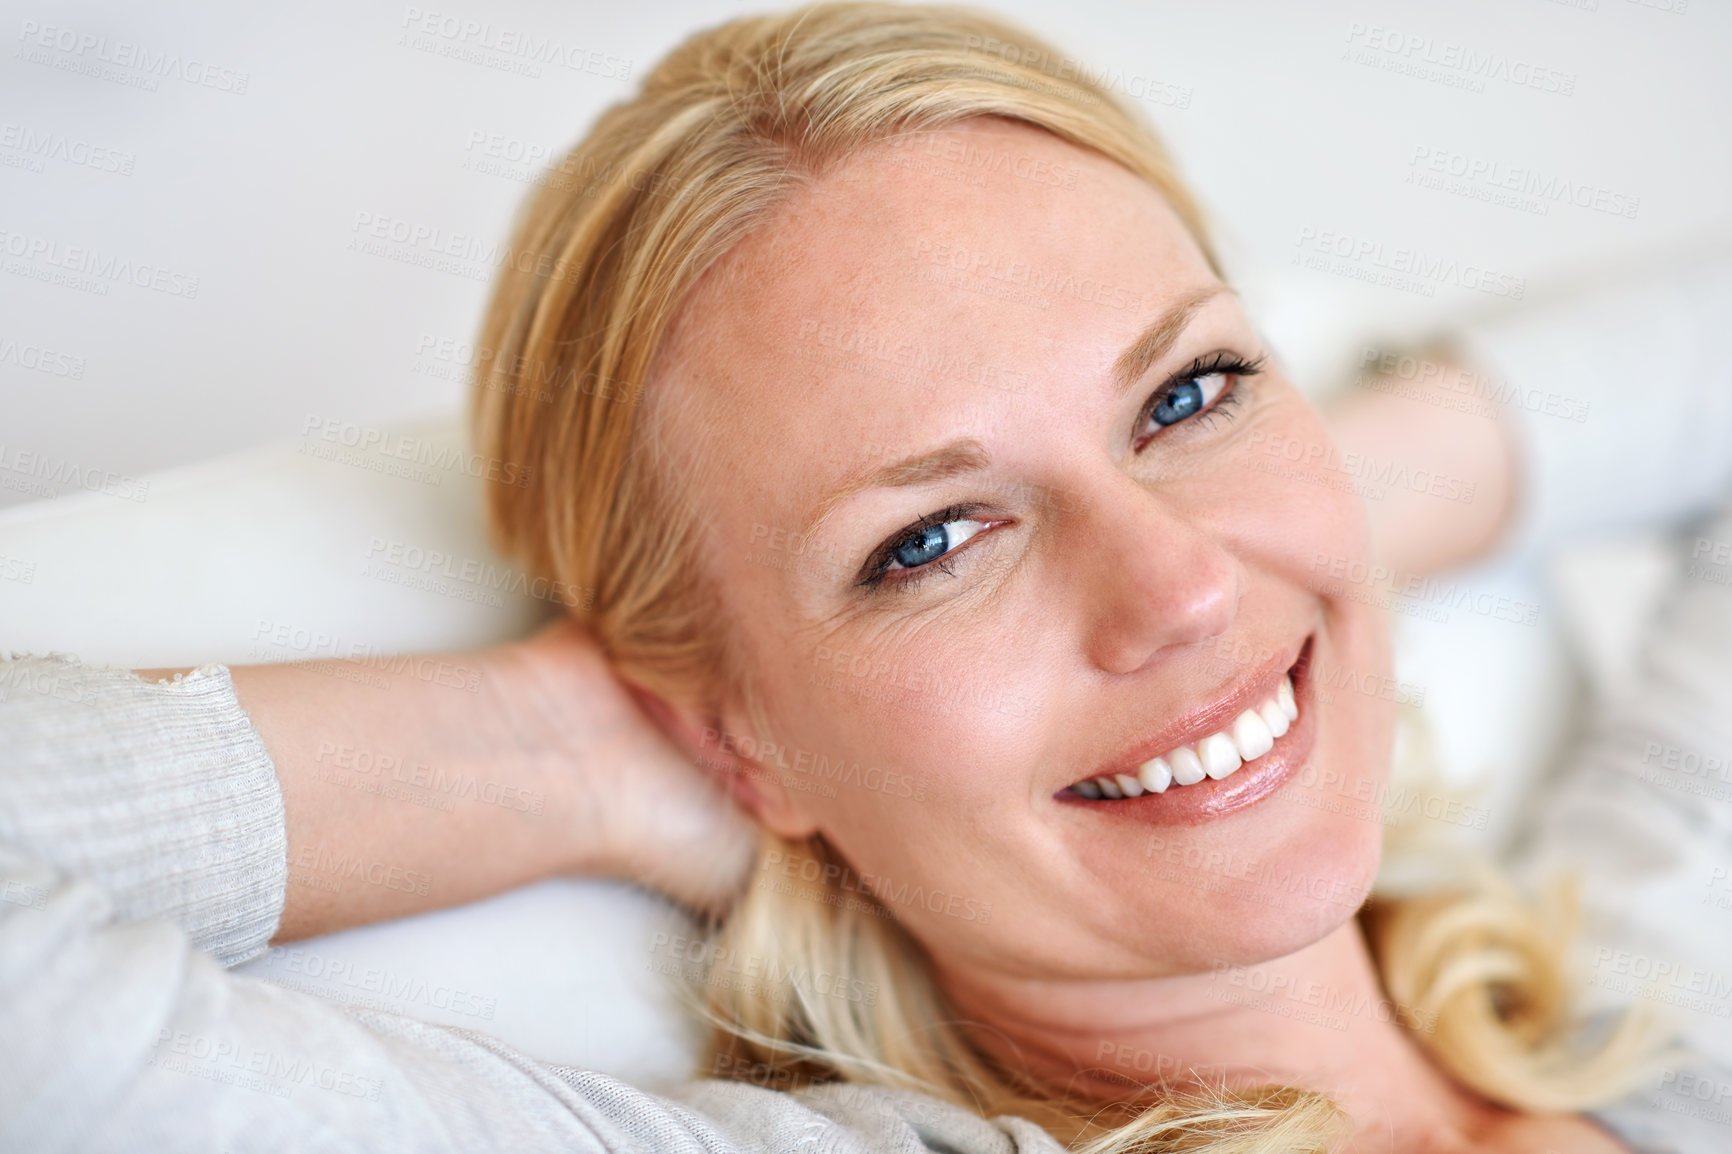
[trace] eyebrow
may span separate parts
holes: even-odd
[[[854,477],[824,500],[802,534],[802,539],[810,539],[839,506],[858,493],[879,487],[909,487],[927,484],[966,473],[983,471],[991,461],[983,445],[973,438],[964,438],[919,456],[908,458]]]
[[[1114,381],[1120,393],[1127,391],[1155,364],[1168,353],[1191,319],[1202,306],[1222,293],[1232,291],[1221,285],[1214,285],[1194,291],[1180,298],[1152,323],[1143,332],[1115,361],[1112,372]]]
[[[855,476],[824,499],[802,532],[802,539],[811,539],[838,507],[860,492],[883,487],[912,487],[968,473],[985,471],[991,460],[982,443],[972,438],[963,438],[929,452]],[[1127,390],[1167,353],[1198,310],[1215,297],[1231,290],[1223,285],[1213,285],[1185,294],[1154,320],[1116,360],[1111,373],[1120,394]]]

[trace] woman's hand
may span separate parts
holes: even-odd
[[[574,623],[564,619],[523,642],[505,649],[506,660],[518,670],[502,682],[512,686],[513,725],[537,747],[557,751],[556,757],[571,768],[588,815],[579,822],[604,845],[608,871],[665,892],[693,909],[723,913],[745,882],[757,836],[756,826],[709,776],[661,730],[614,673],[588,635]]]
[[[724,910],[745,880],[756,835],[751,821],[651,723],[583,631],[563,621],[524,641],[474,653],[379,661],[332,661],[234,668],[235,689],[275,764],[286,808],[290,880],[277,940],[289,940],[471,901],[555,875],[615,876],[655,887],[697,910]]]

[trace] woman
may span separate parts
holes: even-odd
[[[500,539],[542,573],[593,594],[580,622],[476,657],[478,694],[402,679],[383,698],[303,667],[208,668],[159,686],[50,660],[13,666],[4,814],[6,1050],[4,1142],[35,1148],[687,1149],[1090,1150],[1629,1150],[1606,1126],[1572,1113],[1627,1091],[1640,1039],[1627,1027],[1576,1053],[1546,926],[1493,895],[1441,895],[1357,919],[1379,857],[1380,823],[1316,803],[1323,774],[1374,796],[1390,762],[1389,651],[1381,612],[1337,577],[1373,561],[1439,566],[1473,557],[1501,537],[1514,507],[1504,433],[1481,418],[1434,424],[1407,448],[1482,478],[1481,498],[1417,535],[1394,503],[1374,532],[1356,495],[1256,467],[1276,444],[1329,460],[1331,433],[1265,353],[1211,256],[1197,212],[1148,130],[1024,33],[966,11],[842,4],[731,24],[688,40],[602,120],[526,210],[485,326],[476,419],[482,451],[526,469],[531,482],[491,494]],[[222,973],[268,943],[465,900],[560,872],[626,875],[720,914],[709,1078],[659,1098],[600,1075],[539,1064],[486,1038],[322,1003]],[[469,765],[549,800],[534,836],[497,814],[386,814],[316,785],[321,742]],[[1340,1025],[1269,1013],[1233,993],[1249,971],[1342,1010]],[[1368,396],[1340,418],[1344,438],[1388,444],[1397,401]],[[324,885],[329,860],[359,863],[342,885]]]

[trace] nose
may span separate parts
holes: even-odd
[[[1072,528],[1079,536],[1072,546],[1080,562],[1087,657],[1105,673],[1135,672],[1167,646],[1192,644],[1225,634],[1234,620],[1247,578],[1239,559],[1225,547],[1221,538],[1178,494],[1146,487],[1119,473],[1089,504],[1090,514]]]

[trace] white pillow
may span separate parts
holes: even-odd
[[[455,416],[384,431],[309,420],[303,439],[150,476],[134,501],[90,492],[0,512],[0,650],[73,653],[90,662],[131,668],[260,663],[334,656],[360,644],[370,651],[409,652],[470,648],[522,636],[553,612],[552,602],[488,547],[480,505],[483,462],[465,450],[461,419]],[[491,1033],[543,1060],[604,1070],[643,1085],[688,1073],[697,1039],[656,966],[687,921],[667,903],[640,890],[609,881],[552,881],[461,908],[352,930],[273,951],[240,970],[328,997]]]

